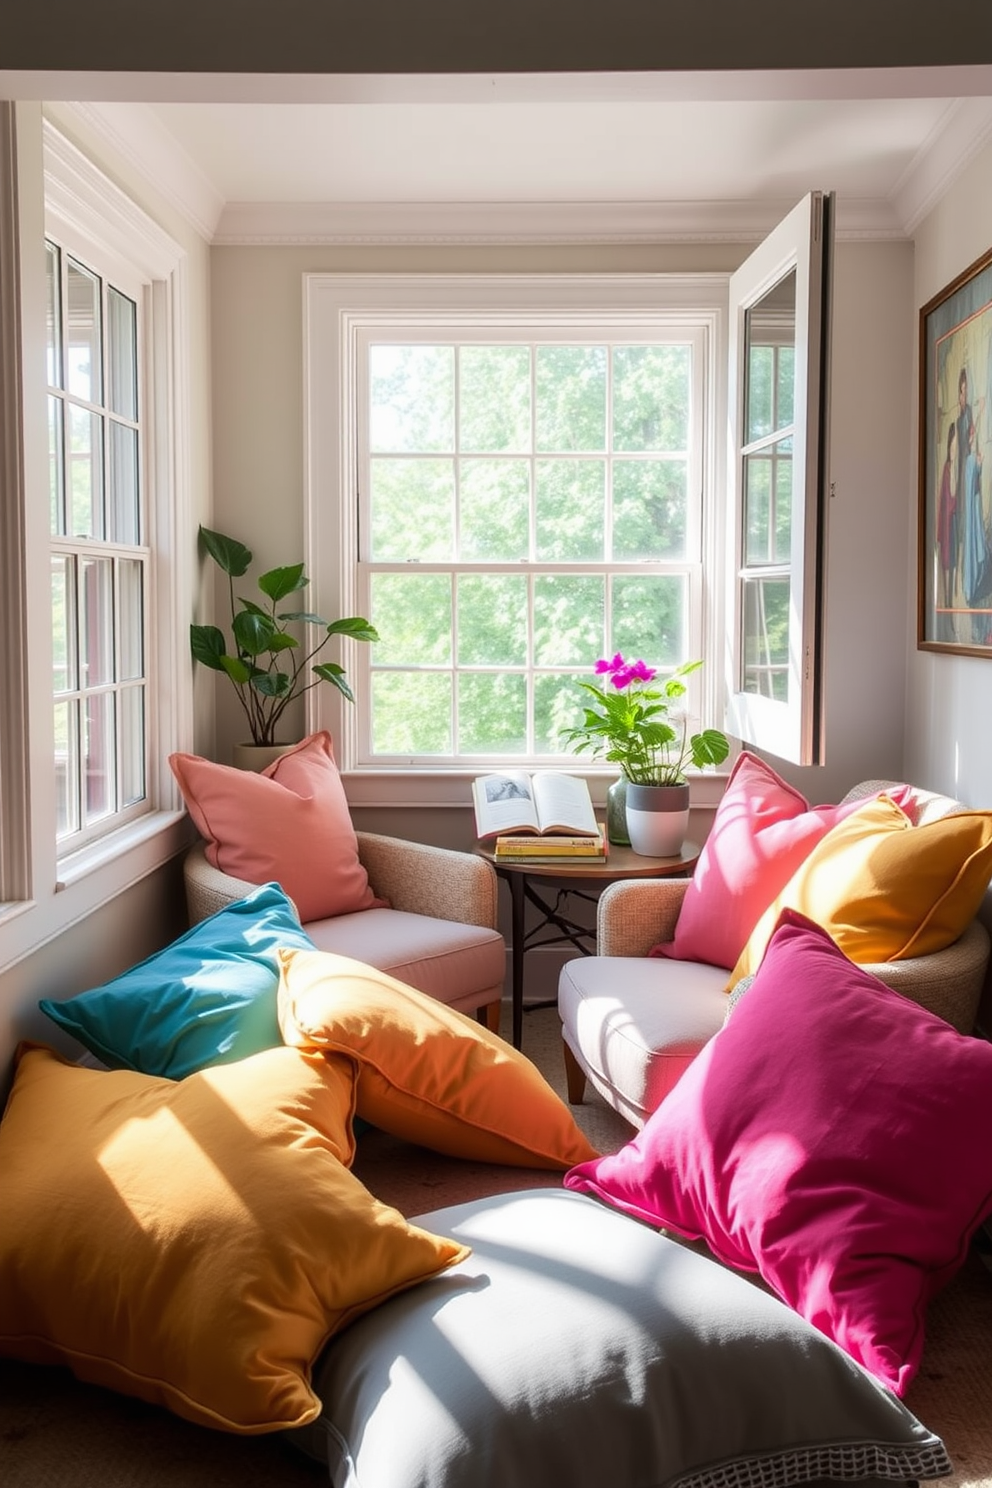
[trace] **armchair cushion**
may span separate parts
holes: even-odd
[[[836,805],[813,806],[761,759],[744,750],[735,762],[682,904],[673,940],[654,946],[648,954],[733,968],[758,920],[812,850],[838,822],[864,804],[859,799]]]
[[[359,858],[356,837],[334,758],[330,735],[325,731],[310,736],[259,773],[235,769],[190,754],[174,753],[168,758],[190,814],[205,843],[208,862],[235,878],[255,884],[276,880],[296,904],[302,922],[363,910],[378,904]]]
[[[124,1071],[92,1070],[69,1064],[47,1048],[23,1045],[0,1135],[4,1195],[0,1218],[0,1353],[32,1363],[67,1365],[79,1378],[158,1404],[202,1425],[250,1435],[300,1425],[316,1417],[322,1405],[310,1386],[311,1366],[329,1336],[386,1298],[467,1256],[467,1247],[410,1225],[397,1211],[377,1201],[345,1166],[353,1154],[354,1063],[345,1058],[329,1059],[282,1047],[173,1082]]]
[[[911,958],[939,951],[956,941],[975,917],[992,874],[992,812],[962,811],[914,826],[895,801],[884,795],[868,801],[837,824],[813,850],[759,920],[729,979],[729,986],[756,970],[783,908],[792,907],[826,929],[852,960],[864,964]]]
[[[372,967],[342,956],[315,951],[280,952],[279,1021],[286,1044],[347,1055],[358,1062],[357,1114],[375,1126],[426,1147],[458,1157],[520,1166],[564,1169],[594,1153],[568,1109],[530,1060],[476,1021]]]
[[[962,1034],[850,962],[821,928],[786,909],[752,984],[640,1133],[621,1151],[567,1173],[565,1187],[594,1195],[634,1216],[706,1243],[725,1264],[756,1273],[781,1297],[900,1395],[920,1365],[926,1301],[955,1273],[983,1216],[992,1211],[992,1045]]]
[[[45,998],[39,1004],[44,1013],[107,1065],[179,1080],[211,1065],[238,1060],[281,1044],[277,1015],[278,947],[312,948],[313,942],[300,925],[290,901],[278,884],[270,883],[222,908],[164,948],[107,983],[61,1002]]]

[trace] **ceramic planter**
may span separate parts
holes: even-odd
[[[254,772],[261,772],[295,745],[289,744],[267,746],[243,743],[232,745],[232,763],[237,768]]]
[[[628,783],[626,794],[626,823],[632,849],[641,856],[670,857],[680,854],[688,826],[689,812],[689,785],[660,786]]]

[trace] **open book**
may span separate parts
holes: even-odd
[[[601,836],[588,787],[582,778],[556,771],[547,770],[532,773],[509,772],[479,776],[472,784],[478,838],[485,839],[512,832],[542,835],[561,834]]]

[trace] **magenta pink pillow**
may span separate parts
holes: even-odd
[[[698,1055],[637,1136],[618,1153],[581,1164],[565,1174],[565,1187],[595,1196],[645,1221],[704,1241],[725,1264],[760,1275],[780,1297],[901,1396],[920,1365],[926,1302],[958,1269],[979,1223],[992,1207],[992,1043],[965,1035],[852,964],[824,931],[792,910],[784,911],[753,982],[733,1008],[724,1027]]]
[[[757,922],[815,846],[839,821],[865,803],[861,799],[841,805],[810,807],[805,798],[759,758],[744,750],[735,763],[681,906],[673,941],[654,946],[648,954],[707,963],[729,969],[735,966]]]
[[[333,753],[330,735],[324,730],[305,739],[260,773],[238,770],[190,754],[174,753],[168,758],[190,814],[205,843],[206,856],[213,866],[256,885],[276,881],[294,902],[302,923],[362,910],[383,902],[375,899],[358,856],[357,841]]]

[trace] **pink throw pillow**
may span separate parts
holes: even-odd
[[[806,799],[762,760],[744,750],[735,763],[682,903],[673,941],[654,946],[648,954],[733,968],[760,918],[812,850],[838,822],[865,803],[862,799],[839,805],[810,806]]]
[[[258,774],[224,766],[191,754],[175,753],[168,758],[190,814],[205,843],[206,857],[215,868],[256,885],[276,881],[294,902],[302,923],[363,910],[383,903],[374,897],[358,856],[357,841],[334,757],[330,735],[324,731],[310,736]]]
[[[642,1220],[706,1242],[720,1261],[759,1275],[778,1295],[901,1396],[921,1363],[926,1303],[963,1263],[971,1237],[992,1207],[992,1043],[964,1035],[850,962],[822,929],[792,910],[785,910],[750,988],[635,1138],[618,1153],[579,1165],[565,1174],[565,1187],[589,1193]]]

